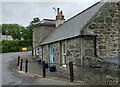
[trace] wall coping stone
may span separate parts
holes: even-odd
[[[96,57],[86,56],[83,58],[88,58],[86,59],[90,58],[90,59],[102,62],[111,64],[120,65],[119,61],[117,60],[120,60],[116,57],[112,58],[106,58]]]

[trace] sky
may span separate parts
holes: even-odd
[[[92,5],[96,3],[101,0],[73,0],[66,1],[68,0],[43,0],[45,1],[39,0],[2,0],[2,2],[0,2],[0,13],[3,13],[1,14],[0,15],[0,24],[5,23],[16,23],[24,26],[28,26],[30,21],[32,21],[33,18],[38,17],[41,19],[39,20],[46,19],[55,19],[55,11],[52,7],[56,8],[60,8],[60,10],[62,10],[65,17],[65,20],[67,20],[72,17],[84,10]]]

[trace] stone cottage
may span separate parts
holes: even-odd
[[[57,11],[56,20],[52,21],[49,25],[49,27],[45,25],[45,26],[40,23],[35,25],[34,24],[33,33],[33,45],[35,49],[41,49],[41,52],[39,53],[39,57],[40,55],[44,61],[46,61],[51,64],[54,63],[58,64],[57,66],[57,70],[62,72],[60,73],[67,72],[67,64],[71,61],[75,64],[88,64],[88,65],[92,64],[104,66],[109,66],[109,63],[105,63],[101,62],[103,60],[98,60],[95,58],[110,59],[114,59],[118,60],[120,51],[119,46],[120,46],[119,41],[120,25],[119,27],[120,15],[120,0],[115,0],[115,2],[112,1],[114,0],[102,0],[74,16],[66,21],[65,21],[63,13],[58,7]],[[115,69],[117,69],[116,66]],[[89,72],[89,71],[90,70],[86,71]],[[90,58],[92,57],[93,59]],[[92,63],[87,63],[90,62]],[[65,69],[66,71],[63,70]]]
[[[69,62],[69,61],[73,61],[74,62],[78,60],[81,62],[82,62],[84,56],[92,56],[112,58],[117,57],[118,59],[119,53],[119,45],[118,41],[119,41],[118,35],[120,28],[119,24],[120,16],[119,12],[120,10],[119,5],[120,7],[120,2],[109,2],[112,0],[108,0],[108,2],[104,2],[104,0],[95,4],[83,11],[71,18],[64,22],[64,17],[61,11],[60,13],[58,8],[58,11],[57,9],[56,23],[60,22],[60,24],[55,27],[47,36],[46,34],[46,38],[42,40],[40,44],[39,44],[42,49],[42,56],[43,60],[47,61],[51,63],[61,63],[65,64]],[[45,28],[44,31],[46,31]],[[40,35],[42,33],[41,31]],[[62,19],[62,23],[61,21]]]

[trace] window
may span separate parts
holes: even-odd
[[[63,43],[62,46],[62,66],[66,67],[66,44]]]

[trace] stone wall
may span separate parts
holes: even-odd
[[[81,54],[80,49],[81,49],[80,45],[81,41],[80,43],[80,38],[81,37],[67,40],[61,42],[61,44],[65,44],[66,46],[66,65],[67,63],[66,67],[65,67],[61,65],[60,64],[56,65],[57,69],[57,72],[65,76],[65,77],[69,77],[69,73],[70,75],[69,70],[69,66],[68,65],[70,61],[74,62],[75,64],[76,61],[81,62],[81,56],[80,58]],[[58,43],[59,45],[56,46],[55,44],[57,43],[54,44],[54,49],[58,49],[55,51],[54,50],[54,54],[55,54],[59,53],[59,55],[54,55],[54,57],[57,63],[61,63],[60,62],[60,43]]]
[[[80,56],[78,57],[73,58],[74,56],[74,54],[72,58],[70,55],[70,59],[68,55],[67,59],[68,57],[67,62],[68,60],[67,64],[70,61],[72,61],[74,64],[73,68],[74,72],[74,79],[76,80],[80,80],[84,81],[88,84],[95,85],[117,85],[118,83],[118,65],[113,63],[107,62],[101,59],[93,57],[88,56],[84,57],[83,62],[82,64],[81,61]],[[59,49],[59,43],[55,43],[53,44],[54,50],[54,62],[53,62],[56,67],[57,71],[57,73],[62,74],[64,77],[69,78],[70,74],[69,70],[69,66],[68,65],[65,67],[60,65],[59,62],[60,64]],[[44,45],[46,46],[43,46],[43,55],[44,59],[42,60],[49,62],[49,56],[48,45]],[[73,46],[68,45],[68,48],[70,51],[69,46],[70,48]],[[71,50],[75,49],[74,46]],[[65,43],[69,42],[73,41],[71,40],[72,41],[68,41]],[[70,52],[72,54],[74,53],[72,52],[74,51]],[[76,48],[76,45],[75,46]]]
[[[33,30],[33,50],[34,48],[33,52],[34,50],[34,55],[36,55],[36,50],[35,52],[36,48],[41,41],[52,31],[54,27],[48,26],[40,26],[38,27],[34,27]]]
[[[83,55],[84,54],[83,56],[91,56],[91,57],[95,56],[95,48],[96,50],[95,43],[95,37],[91,37],[87,36],[88,37],[84,37],[83,40],[82,51],[84,49]]]
[[[94,53],[93,49],[94,49],[94,44],[93,39],[82,37],[82,38],[84,45],[83,49],[85,49],[84,53],[87,54],[86,57],[83,58],[81,62],[81,37],[79,37],[77,38],[71,39],[59,42],[53,43],[53,62],[56,67],[57,71],[57,73],[61,74],[67,78],[69,78],[70,74],[69,70],[69,66],[68,64],[71,60],[74,64],[73,68],[74,72],[74,79],[76,80],[80,80],[84,81],[88,84],[97,85],[114,85],[118,84],[118,65],[113,63],[107,62],[99,58],[95,58],[93,54]],[[60,43],[62,43],[66,44],[66,56],[67,66],[65,67],[60,65]],[[49,62],[49,52],[48,45],[44,45],[43,48],[43,60]],[[91,51],[86,51],[86,50],[90,50]],[[92,50],[93,52],[91,52]],[[91,56],[93,57],[90,57]]]
[[[57,42],[51,45],[53,45],[53,62],[56,63],[60,63],[60,44],[61,43]]]
[[[44,45],[43,48],[43,61],[49,62],[49,52],[48,45]]]
[[[84,55],[89,56],[94,56],[94,46],[95,48],[94,43],[94,38],[86,37],[79,37],[75,38],[59,42],[51,44],[53,45],[53,59],[55,63],[60,63],[60,51],[61,47],[60,49],[60,43],[63,44],[63,42],[66,46],[66,62],[67,64],[71,61],[75,63],[76,63],[77,59],[80,59],[81,57],[81,51],[83,51],[83,57]],[[82,47],[83,46],[81,49],[81,38],[82,40],[82,45],[83,43]]]
[[[84,57],[84,67],[81,68],[83,68],[82,73],[82,77],[80,76],[78,77],[83,78],[84,81],[90,84],[96,85],[94,84],[103,85],[107,85],[105,84],[110,85],[117,85],[118,83],[118,79],[119,81],[118,76],[118,69],[119,71],[118,66],[117,64],[108,62],[98,58],[99,59],[92,57]],[[77,70],[79,70],[78,67]]]
[[[118,43],[119,45],[118,40],[118,33],[120,33],[119,30],[119,25],[118,23],[120,19],[120,2],[108,2],[98,11],[100,12],[97,12],[93,19],[90,21],[87,27],[87,28],[84,29],[84,33],[82,34],[85,34],[89,35],[87,34],[97,35],[97,50],[98,56],[114,57],[118,57],[118,48],[119,50]]]
[[[69,67],[68,65],[70,61],[71,63],[71,61],[75,64],[82,64],[83,60],[81,56],[81,54],[84,56],[94,56],[94,46],[95,48],[94,42],[94,38],[90,37],[79,37],[71,39],[58,42],[52,44],[53,50],[53,63],[56,63],[54,64],[57,68],[57,72],[66,76],[69,77]],[[67,63],[66,67],[63,66],[59,63],[63,63],[59,61],[61,60],[60,58],[61,54],[60,51],[61,47],[60,49],[60,43],[62,44],[66,44],[66,65]],[[49,52],[48,45],[44,45],[43,48],[43,60],[49,62]]]

